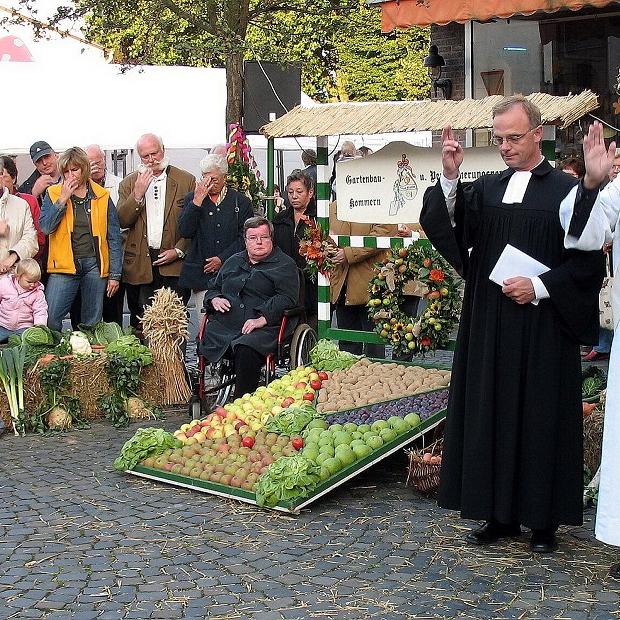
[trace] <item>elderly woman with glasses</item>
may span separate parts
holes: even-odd
[[[184,206],[178,222],[178,231],[181,236],[191,240],[183,265],[178,285],[191,290],[196,294],[195,300],[197,309],[201,307],[205,291],[210,288],[224,262],[232,255],[244,249],[243,238],[243,225],[253,214],[249,199],[243,194],[226,185],[228,166],[225,156],[208,154],[200,162],[202,177],[196,184],[195,191],[186,196]]]
[[[61,183],[49,187],[44,198],[41,213],[40,226],[43,233],[49,235],[47,269],[49,276],[45,294],[48,305],[48,327],[59,331],[62,327],[62,322],[77,295],[81,294],[81,323],[91,327],[101,321],[104,295],[110,297],[117,293],[122,271],[122,243],[117,211],[108,191],[90,179],[90,165],[87,155],[81,148],[73,147],[60,154],[58,165],[62,179]]]
[[[204,297],[204,306],[210,316],[199,349],[210,363],[218,362],[227,352],[231,352],[236,376],[234,399],[255,390],[259,382],[261,368],[267,355],[276,351],[278,334],[284,311],[297,305],[299,293],[298,271],[295,262],[273,244],[273,225],[266,218],[252,217],[243,224],[246,250],[230,257],[219,270],[214,283]],[[291,331],[294,327],[294,321],[288,324]]]

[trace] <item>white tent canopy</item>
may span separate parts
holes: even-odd
[[[122,73],[120,66],[101,63],[69,67],[36,62],[1,62],[0,67],[0,82],[5,85],[4,109],[12,109],[5,119],[0,137],[0,152],[14,154],[27,153],[30,145],[37,140],[47,140],[57,152],[71,146],[97,143],[107,150],[131,148],[142,133],[153,132],[161,135],[167,148],[174,149],[206,148],[226,141],[225,119],[226,89],[224,69],[156,66],[135,67]]]

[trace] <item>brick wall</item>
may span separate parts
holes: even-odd
[[[465,50],[465,25],[456,23],[451,23],[445,26],[431,25],[431,44],[437,45],[439,54],[444,58],[446,64],[441,75],[452,80],[452,100],[461,100],[465,98],[465,70],[464,66],[465,60],[464,56]],[[441,132],[433,132],[433,147],[441,144]],[[465,131],[457,131],[455,137],[464,145]],[[430,95],[433,100],[442,98],[442,92],[438,89],[436,98],[433,88]]]
[[[437,45],[439,53],[444,58],[446,65],[443,69],[442,76],[452,80],[452,100],[460,100],[465,98],[464,52],[465,42],[465,25],[456,23],[451,23],[445,26],[431,25],[431,44]],[[441,98],[441,92],[438,90],[438,98]],[[435,98],[432,90],[432,98]]]

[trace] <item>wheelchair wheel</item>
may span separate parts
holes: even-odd
[[[296,327],[292,337],[290,348],[290,368],[291,370],[299,366],[304,366],[310,363],[310,352],[317,342],[317,333],[307,324],[303,323]]]
[[[201,392],[200,402],[203,415],[210,413],[215,407],[224,405],[228,400],[233,390],[235,377],[232,367],[232,361],[224,358],[215,363],[205,365],[203,369],[202,381],[204,386]]]

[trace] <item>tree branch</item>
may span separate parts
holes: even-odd
[[[208,33],[214,36],[219,36],[221,33],[217,25],[217,18],[215,13],[216,9],[212,2],[207,2],[207,11],[208,21],[197,15],[180,7],[172,0],[159,0],[160,4],[169,10],[178,17],[179,17],[194,25],[198,26]]]

